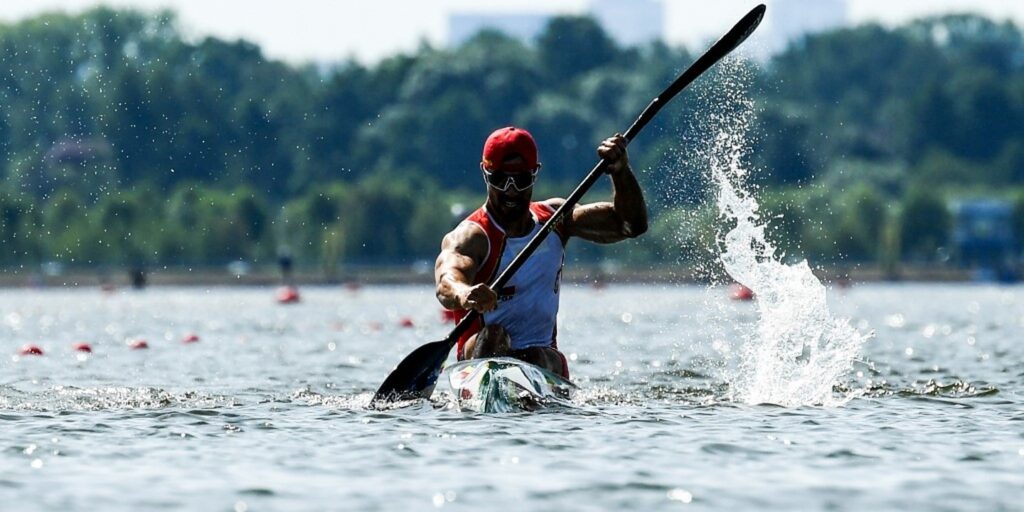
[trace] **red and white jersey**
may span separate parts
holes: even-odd
[[[561,272],[564,261],[564,248],[567,240],[560,226],[553,229],[559,236],[548,236],[536,250],[500,290],[496,290],[498,297],[497,309],[483,314],[458,341],[458,358],[462,360],[464,343],[485,325],[501,325],[509,335],[512,350],[538,346],[556,347],[556,322],[558,310]],[[487,236],[489,246],[487,255],[478,269],[473,284],[489,283],[504,270],[553,214],[555,210],[543,203],[533,202],[528,206],[535,223],[533,229],[523,237],[508,237],[503,229],[487,211],[486,205],[473,212],[464,222],[470,222],[479,226]],[[462,310],[455,312],[458,321],[468,312]]]

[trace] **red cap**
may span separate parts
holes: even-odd
[[[495,131],[487,138],[483,148],[482,163],[485,169],[492,170],[498,170],[506,172],[523,172],[538,169],[538,153],[536,144],[531,134],[523,129],[509,126]],[[519,156],[523,161],[512,164],[505,163],[514,159]]]

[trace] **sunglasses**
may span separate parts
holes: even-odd
[[[507,192],[511,186],[517,191],[522,192],[528,190],[534,185],[539,167],[529,171],[514,173],[507,173],[500,171],[490,171],[485,168],[481,167],[484,175],[484,179],[487,185],[499,191]]]

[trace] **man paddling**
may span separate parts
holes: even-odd
[[[569,378],[567,359],[557,348],[556,318],[565,245],[572,236],[599,243],[612,243],[641,235],[647,228],[647,211],[642,191],[629,165],[625,139],[618,134],[603,141],[597,149],[598,155],[607,162],[605,171],[611,176],[614,200],[575,206],[555,228],[558,237],[548,237],[497,294],[487,286],[511,261],[564,202],[560,197],[532,203],[532,190],[540,168],[537,146],[532,136],[523,128],[505,127],[493,132],[485,142],[480,166],[487,189],[486,202],[444,237],[435,268],[436,294],[443,307],[455,311],[459,320],[471,309],[483,314],[457,341],[458,360],[486,357],[514,357]]]

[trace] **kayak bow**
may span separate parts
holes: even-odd
[[[552,405],[567,405],[577,387],[571,382],[549,371],[517,359],[501,357],[466,360],[455,364],[448,369],[450,386],[460,409],[485,413],[530,411]]]

